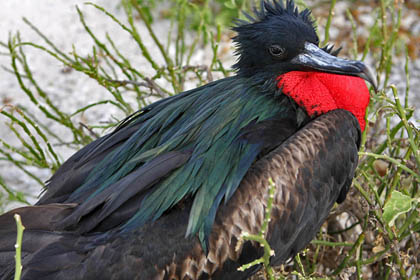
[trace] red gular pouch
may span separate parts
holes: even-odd
[[[365,128],[365,116],[367,107],[369,103],[370,95],[368,88],[364,80],[358,77],[319,72],[292,71],[277,77],[277,86],[281,89],[283,93],[290,97],[300,106],[304,108],[310,117],[314,117],[335,109],[344,109],[350,111],[358,119],[362,132]]]

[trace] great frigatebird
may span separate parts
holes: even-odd
[[[371,74],[362,62],[342,59],[330,48],[318,48],[319,41],[308,10],[299,12],[292,1],[267,1],[254,11],[254,16],[247,15],[248,21],[240,20],[234,28],[237,59],[235,75],[155,102],[123,121],[115,131],[94,141],[69,158],[48,181],[46,191],[35,206],[19,208],[0,216],[0,279],[11,279],[14,269],[15,229],[13,214],[19,213],[26,228],[23,240],[23,279],[245,279],[255,271],[238,272],[238,266],[261,256],[261,249],[256,243],[246,242],[237,246],[241,232],[257,233],[262,225],[270,177],[276,184],[272,215],[266,236],[275,253],[271,260],[273,265],[283,263],[305,247],[318,231],[334,203],[344,201],[357,165],[361,133],[365,128],[365,114],[369,101],[369,92],[363,79],[375,84]]]

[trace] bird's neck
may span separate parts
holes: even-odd
[[[281,75],[277,77],[277,86],[281,89],[283,93],[292,98],[297,104],[305,109],[309,116],[314,117],[335,109],[344,109],[351,112],[358,120],[362,131],[365,129],[365,115],[367,107],[369,103],[370,96],[369,91],[363,79],[357,77],[334,74],[318,72],[313,72],[293,71]]]

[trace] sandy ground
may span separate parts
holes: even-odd
[[[7,42],[10,34],[15,34],[18,30],[23,40],[42,44],[42,39],[22,21],[22,17],[26,17],[36,26],[62,50],[67,53],[71,52],[73,46],[78,50],[79,54],[89,53],[93,44],[91,38],[87,35],[79,21],[75,6],[77,4],[84,14],[90,27],[103,36],[107,32],[111,35],[119,48],[132,60],[134,65],[141,67],[143,71],[148,71],[148,67],[139,52],[138,48],[129,38],[128,34],[123,34],[120,28],[102,13],[94,8],[83,4],[86,0],[45,0],[41,1],[27,0],[14,1],[10,0],[1,0],[0,5],[0,42]],[[75,71],[65,72],[62,65],[55,60],[41,52],[32,48],[28,48],[26,53],[30,64],[37,80],[40,84],[51,96],[56,105],[66,112],[71,112],[85,105],[102,99],[108,94],[105,89],[86,76]],[[0,176],[4,178],[9,186],[29,194],[29,200],[32,204],[41,190],[41,186],[35,184],[18,170],[5,161],[0,161]],[[0,106],[7,104],[26,106],[32,106],[20,89],[15,77],[4,69],[0,67]],[[108,121],[111,117],[122,118],[123,116],[111,107],[101,107],[100,109],[90,111],[89,115],[83,116],[88,124],[90,120],[97,120]],[[125,17],[124,12],[115,1],[98,0],[94,2],[102,6],[124,21]],[[420,88],[420,59],[409,65],[412,70],[411,84],[413,89]],[[399,67],[394,67],[391,82],[396,83],[401,89],[405,89],[403,62]],[[16,139],[4,124],[5,118],[0,116],[0,137],[7,142],[15,143]],[[166,34],[168,23],[160,20],[154,27],[158,34]],[[200,50],[195,55],[194,61],[202,63],[208,59]],[[2,55],[0,59],[0,65],[10,69],[10,58]],[[74,151],[62,148],[58,148],[63,160],[70,156]],[[37,170],[38,175],[45,180],[51,175],[48,171]],[[145,27],[139,26],[140,32],[145,34],[146,44],[151,43],[147,38]],[[332,35],[337,34],[340,30],[336,28],[332,30]],[[415,98],[417,105],[419,101],[419,94]],[[336,19],[336,22],[342,22],[346,19]],[[420,118],[418,109],[416,119]],[[12,204],[8,208],[18,205]],[[162,59],[159,63],[163,63]]]

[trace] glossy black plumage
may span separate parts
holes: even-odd
[[[0,279],[9,279],[13,275],[14,235],[13,213],[20,213],[27,229],[24,235],[23,279],[208,279],[245,279],[255,271],[238,272],[237,267],[260,256],[261,247],[247,242],[236,252],[235,247],[241,232],[257,233],[262,223],[269,177],[276,182],[276,190],[272,220],[266,237],[277,254],[272,259],[273,264],[279,264],[292,257],[314,237],[335,202],[344,200],[357,166],[357,152],[360,141],[360,127],[357,119],[348,111],[335,110],[318,117],[310,116],[277,86],[277,76],[293,70],[321,69],[311,61],[307,64],[298,56],[317,46],[318,40],[307,11],[299,13],[292,2],[287,1],[285,8],[280,2],[263,2],[261,10],[256,10],[256,17],[236,27],[239,60],[236,66],[238,74],[151,104],[126,120],[112,133],[96,140],[78,152],[62,165],[47,184],[47,190],[35,206],[18,209],[0,216]],[[325,68],[326,72],[366,76],[365,66],[359,62],[341,60],[328,54],[332,49],[318,50],[332,64]],[[280,56],[276,48],[285,48]],[[270,31],[269,41],[266,36],[263,31]]]
[[[198,238],[185,238],[186,222],[189,203],[178,207],[160,219],[128,234],[109,236],[104,241],[102,235],[80,236],[71,233],[65,234],[42,233],[30,227],[49,228],[48,219],[46,225],[27,225],[27,233],[24,239],[23,249],[31,248],[32,237],[38,242],[45,242],[45,247],[32,258],[42,262],[25,259],[26,279],[87,279],[101,275],[102,279],[151,279],[162,271],[167,271],[166,280],[173,274],[180,279],[188,273],[201,272],[202,279],[206,279],[206,272],[215,269],[214,279],[246,279],[252,271],[240,272],[236,270],[239,264],[248,262],[261,255],[261,249],[252,247],[250,243],[245,243],[241,254],[234,249],[239,235],[242,231],[257,233],[262,223],[268,190],[268,178],[273,178],[277,187],[269,232],[267,238],[273,248],[281,248],[272,259],[273,264],[280,264],[301,250],[312,239],[327,216],[334,202],[348,191],[357,163],[357,153],[360,140],[360,132],[356,119],[348,111],[338,110],[323,115],[310,123],[269,154],[256,162],[248,172],[230,203],[220,207],[210,239],[210,251],[207,260],[203,253]],[[7,230],[14,236],[12,213],[11,212]],[[72,205],[57,205],[64,214],[72,209]],[[188,262],[189,258],[198,263],[203,262],[202,268],[198,265],[181,265]],[[21,212],[23,221],[37,209],[33,209],[27,213]],[[38,234],[45,234],[47,240],[37,240]],[[40,208],[39,212],[48,217],[47,212]],[[229,257],[239,258],[240,262],[229,260]],[[224,264],[225,271],[220,271],[220,264]],[[10,254],[13,254],[14,247],[9,246]],[[337,157],[345,164],[337,164]],[[52,267],[60,268],[56,271],[51,271]],[[47,268],[44,273],[42,263]],[[176,265],[171,268],[172,260]],[[0,219],[0,223],[4,225],[4,221]],[[12,271],[12,264],[8,269]],[[2,227],[1,233],[5,234]],[[3,252],[5,247],[1,246]]]

